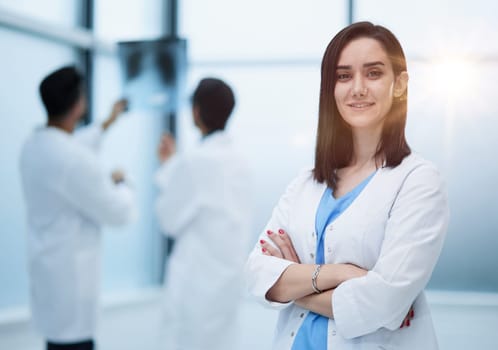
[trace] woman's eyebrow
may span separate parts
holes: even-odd
[[[363,67],[370,67],[378,65],[386,66],[385,65],[382,61],[376,61],[374,62],[370,62],[363,64]],[[350,65],[338,65],[336,68],[336,70],[342,69],[349,70],[347,69],[352,69],[352,66]]]
[[[365,63],[363,66],[364,67],[369,67],[379,65],[385,66],[385,64],[381,61],[376,61],[374,62]]]

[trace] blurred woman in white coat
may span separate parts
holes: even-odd
[[[347,26],[333,38],[326,50],[322,62],[318,128],[314,169],[305,171],[291,183],[277,205],[269,222],[247,262],[247,276],[251,293],[268,306],[281,309],[273,349],[286,350],[377,350],[381,349],[434,350],[438,347],[424,291],[440,253],[448,225],[448,206],[445,190],[439,173],[431,163],[411,152],[405,138],[408,75],[404,53],[396,37],[386,28],[365,21]]]
[[[237,339],[237,311],[241,298],[243,282],[243,267],[248,251],[251,213],[250,188],[246,163],[224,130],[235,103],[234,95],[230,87],[219,79],[207,78],[201,80],[194,92],[192,100],[192,111],[195,124],[202,134],[202,140],[196,149],[186,154],[175,154],[174,140],[169,136],[164,136],[159,147],[159,156],[162,166],[158,171],[156,180],[161,193],[157,201],[157,213],[163,232],[175,239],[174,248],[167,264],[165,279],[165,305],[163,342],[164,350],[234,350]]]
[[[72,133],[87,109],[82,76],[73,66],[61,68],[47,76],[40,85],[40,94],[48,115],[47,126],[36,129],[25,143],[21,153],[20,168],[27,212],[28,230],[28,251],[32,314],[35,324],[47,341],[47,350],[90,350],[94,348],[100,276],[100,229],[102,225],[121,225],[131,220],[135,214],[135,205],[132,191],[127,185],[123,174],[117,170],[111,175],[104,172],[96,155],[102,134],[116,119],[126,106],[125,100],[115,102],[110,116],[103,124],[84,128]]]

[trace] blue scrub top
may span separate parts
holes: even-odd
[[[332,188],[327,188],[322,196],[316,215],[315,222],[315,228],[317,235],[317,248],[315,256],[315,260],[316,264],[324,264],[324,243],[325,229],[330,223],[347,209],[367,185],[375,173],[374,172],[348,193],[338,199],[334,199]],[[312,312],[309,312],[306,318],[299,329],[293,344],[292,350],[303,350],[307,349],[320,350],[327,350],[327,340],[328,318]]]

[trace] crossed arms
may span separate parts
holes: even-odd
[[[365,276],[368,271],[352,264],[326,264],[321,267],[319,274],[316,279],[316,286],[322,293],[316,294],[312,286],[311,279],[317,265],[313,264],[301,264],[292,242],[289,236],[283,229],[279,229],[278,233],[268,230],[267,234],[276,247],[264,240],[260,240],[263,255],[271,256],[291,261],[295,263],[288,266],[277,281],[267,292],[266,296],[267,300],[283,303],[293,300],[300,307],[329,318],[334,318],[332,303],[332,296],[336,287],[340,284],[350,279]],[[411,307],[400,327],[410,326],[410,321],[414,316],[414,311]]]

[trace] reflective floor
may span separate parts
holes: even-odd
[[[454,350],[494,350],[498,349],[498,306],[496,295],[479,297],[474,295],[470,301],[468,297],[458,297],[456,301],[444,294],[429,295],[434,322],[438,334],[441,350],[449,349]],[[148,349],[152,350],[161,349],[159,338],[160,310],[159,304],[160,296],[157,292],[141,300],[132,302],[125,306],[121,304],[105,307],[100,324],[98,339],[98,350],[125,350]],[[233,349],[248,350],[270,350],[273,330],[276,319],[276,312],[266,309],[247,298],[242,305],[239,320],[242,331],[239,344],[235,345]],[[0,349],[19,350],[43,350],[42,340],[34,333],[30,325],[25,322],[21,322],[14,324],[0,324]]]

